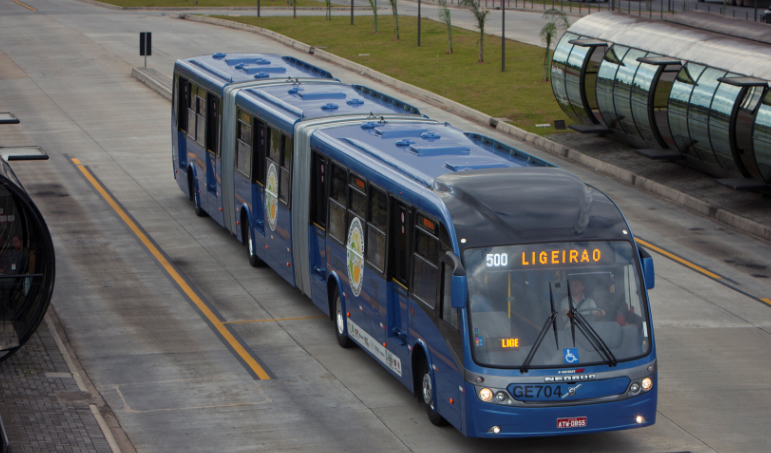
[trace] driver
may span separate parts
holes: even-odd
[[[583,280],[579,277],[575,278],[569,279],[570,295],[573,300],[573,307],[580,312],[590,312],[595,316],[601,317],[605,315],[605,310],[598,307],[594,299],[583,294],[585,289]],[[570,307],[568,297],[565,297],[561,302],[560,309],[561,313],[567,317]]]

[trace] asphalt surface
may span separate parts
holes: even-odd
[[[32,340],[13,356],[0,365],[0,413],[13,451],[132,451],[134,447],[120,436],[121,428],[82,369],[53,309]],[[673,162],[654,161],[638,155],[627,147],[601,136],[572,133],[549,136],[550,143],[536,137],[524,136],[501,125],[497,130],[528,141],[542,151],[563,157],[667,199],[685,209],[702,214],[735,229],[768,240],[771,223],[771,206],[767,194],[735,191],[716,183],[712,178]],[[438,100],[437,108],[459,108],[457,115],[484,124],[486,117],[475,112],[464,112],[462,107],[455,107]],[[137,77],[149,74],[156,79],[148,83],[157,87],[168,83],[168,75],[138,70]],[[415,96],[425,96],[412,87],[394,84],[396,89]]]

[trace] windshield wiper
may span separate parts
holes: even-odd
[[[570,321],[573,344],[574,348],[576,346],[575,337],[575,329],[577,325],[580,332],[585,336],[596,351],[605,358],[606,362],[611,366],[616,366],[618,362],[611,350],[600,336],[579,312],[577,308],[573,306],[573,300],[570,288],[570,283],[568,279],[568,294],[569,310],[568,317]]]
[[[559,351],[558,335],[556,321],[558,313],[555,309],[551,283],[549,282],[550,299],[551,311],[542,328],[536,341],[531,348],[524,362],[520,368],[520,373],[526,373],[530,364],[531,363],[547,332],[550,324],[551,324],[554,332],[556,346]]]

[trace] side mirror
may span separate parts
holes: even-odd
[[[653,289],[655,286],[655,276],[653,260],[652,256],[644,249],[638,246],[638,251],[641,261],[642,268],[644,281],[646,290]]]
[[[466,272],[461,260],[452,252],[448,251],[442,257],[443,262],[446,264],[447,268],[452,270],[451,287],[451,306],[454,308],[466,308],[468,292]]]

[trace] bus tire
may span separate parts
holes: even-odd
[[[346,318],[342,303],[341,297],[338,289],[335,287],[333,294],[334,313],[333,313],[336,331],[335,331],[337,340],[340,346],[344,348],[351,348],[354,344],[347,334]]]
[[[191,172],[189,172],[188,180],[189,198],[193,203],[196,216],[201,217],[206,217],[206,212],[202,209],[200,201],[200,194],[196,191],[195,186]]]
[[[249,264],[253,267],[261,267],[264,263],[257,255],[254,248],[255,244],[253,233],[248,220],[242,222],[244,229],[242,232],[242,237],[245,237],[245,242],[248,252]]]
[[[424,405],[425,405],[428,418],[433,425],[438,426],[445,426],[449,423],[437,412],[434,397],[434,388],[431,373],[426,359],[425,358],[420,362],[420,366],[418,369],[418,376],[421,388],[420,389],[419,398]]]

